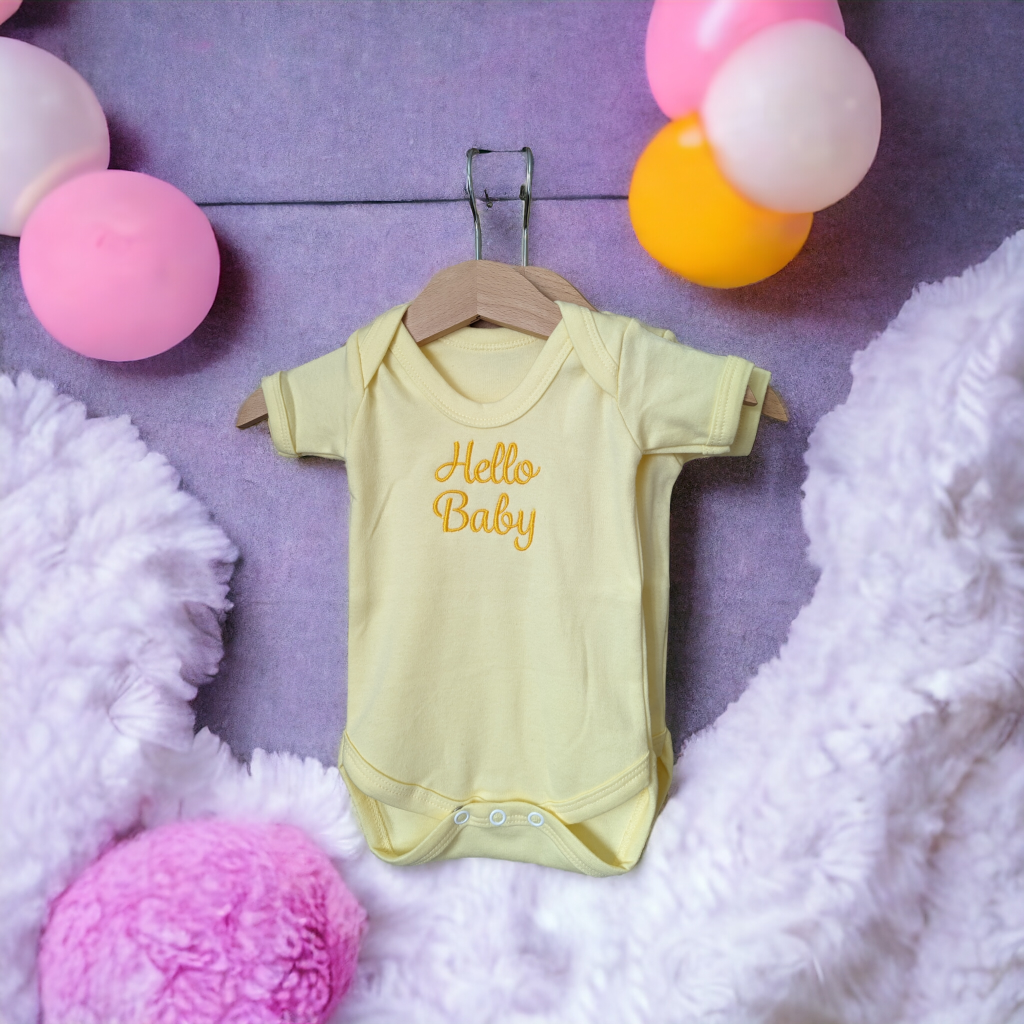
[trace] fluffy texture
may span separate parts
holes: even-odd
[[[0,376],[0,726],[0,1020],[31,1023],[36,1017],[35,951],[47,904],[118,835],[134,827],[155,780],[146,762],[146,749],[190,749],[193,719],[188,703],[216,670],[221,656],[220,619],[229,607],[226,584],[237,552],[195,499],[180,490],[177,472],[160,455],[147,451],[127,417],[87,420],[84,406],[54,392],[53,386],[23,374],[15,381]]]
[[[1019,1019],[1024,995],[1024,963],[1018,939],[1024,928],[1024,746],[1016,725],[1024,709],[1020,684],[1024,653],[1024,233],[961,278],[919,288],[894,323],[856,359],[850,400],[821,421],[811,441],[803,519],[821,575],[814,598],[795,619],[788,642],[719,720],[687,745],[678,764],[675,788],[636,870],[617,879],[590,879],[529,865],[487,861],[449,862],[396,871],[367,854],[335,770],[285,755],[257,755],[246,768],[214,736],[202,731],[189,750],[150,746],[145,824],[226,812],[304,826],[341,865],[347,884],[371,916],[355,983],[335,1015],[335,1021],[587,1022],[592,1020],[804,1024],[878,1022],[995,1024]],[[74,774],[59,779],[60,809],[79,798]]]
[[[299,830],[289,825],[263,825],[209,820],[170,824],[116,846],[87,869],[57,900],[42,938],[39,965],[43,1021],[55,1024],[137,1024],[140,1020],[174,1024],[277,1024],[282,1021],[323,1024],[351,983],[366,916],[326,856]]]
[[[961,272],[1023,224],[1021,197],[1024,139],[1019,68],[1024,45],[1024,4],[1006,0],[912,3],[890,0],[842,5],[847,35],[869,60],[885,100],[886,129],[873,171],[850,197],[817,218],[806,248],[784,272],[740,293],[700,289],[662,271],[637,244],[625,198],[637,155],[663,123],[642,69],[649,4],[628,0],[393,4],[211,0],[201,3],[26,3],[1,31],[59,55],[91,83],[114,126],[114,166],[154,174],[203,204],[222,246],[223,280],[211,315],[185,343],[136,367],[86,360],[54,343],[27,307],[19,275],[18,240],[0,237],[0,370],[28,370],[87,403],[91,415],[130,413],[150,447],[166,456],[246,556],[236,580],[231,639],[215,686],[200,689],[196,716],[246,758],[258,747],[334,760],[345,712],[347,503],[345,469],[337,462],[278,458],[263,427],[236,432],[232,415],[260,376],[322,355],[379,312],[416,295],[435,271],[472,255],[470,213],[462,196],[466,145],[533,146],[536,162],[530,229],[531,262],[562,273],[600,308],[633,314],[711,352],[734,352],[772,370],[793,417],[788,425],[766,423],[751,459],[702,461],[687,467],[673,503],[668,715],[676,743],[717,719],[760,664],[775,655],[818,578],[806,559],[799,504],[808,434],[820,417],[848,396],[850,358],[894,316],[917,282]],[[481,207],[486,256],[519,263],[522,213],[513,201]],[[515,196],[522,180],[522,157],[506,153],[474,162],[481,194]],[[418,202],[316,202],[386,199]]]

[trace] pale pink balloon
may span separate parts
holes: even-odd
[[[81,174],[108,168],[110,145],[106,117],[89,83],[75,70],[48,51],[13,38],[0,36],[0,233],[18,236],[34,206],[52,189]]]
[[[670,119],[677,119],[699,108],[710,80],[719,66],[737,46],[761,30],[787,20],[804,19],[818,21],[840,32],[845,30],[837,0],[655,0],[649,21],[646,40],[646,64],[649,83],[657,104]]]
[[[844,35],[815,21],[795,20],[762,31],[735,50],[712,78],[699,114],[720,171],[738,191],[759,206],[785,213],[816,212],[840,200],[862,180],[876,156],[881,130],[881,102],[877,82],[865,57]]]
[[[150,176],[134,172],[113,170],[88,173],[68,181],[44,197],[29,216],[20,241],[20,265],[23,287],[34,314],[58,342],[83,355],[111,361],[137,360],[164,352],[190,335],[210,311],[219,284],[220,256],[212,228],[203,211],[174,186]]]
[[[0,0],[0,23],[4,22],[12,16],[21,6],[22,0]]]

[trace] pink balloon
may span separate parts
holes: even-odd
[[[68,181],[44,197],[29,216],[20,239],[20,265],[23,287],[34,314],[58,342],[83,355],[111,361],[137,360],[161,353],[185,339],[204,319],[212,306],[219,282],[220,258],[213,230],[204,213],[188,197],[168,183],[141,173],[110,170],[85,174]]]
[[[670,119],[677,119],[699,108],[710,80],[719,66],[737,46],[761,30],[786,20],[807,19],[821,22],[843,33],[844,27],[837,0],[655,0],[649,21],[646,39],[646,64],[649,83],[657,104]]]
[[[0,22],[5,21],[15,13],[21,5],[22,0],[0,0]]]

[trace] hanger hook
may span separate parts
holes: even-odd
[[[467,152],[466,191],[472,211],[474,223],[474,239],[475,259],[482,259],[482,225],[473,185],[473,156],[491,153],[523,153],[525,158],[525,182],[520,186],[519,198],[523,205],[523,220],[521,253],[523,266],[527,266],[529,257],[528,242],[530,211],[532,196],[533,154],[529,146],[516,150],[494,150],[478,148],[470,148]]]

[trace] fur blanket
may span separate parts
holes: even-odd
[[[620,878],[592,879],[528,865],[470,859],[395,870],[373,859],[359,834],[336,770],[287,755],[256,754],[245,767],[208,731],[192,739],[188,700],[216,666],[231,546],[125,420],[87,420],[81,407],[30,377],[0,380],[0,770],[0,1018],[19,1024],[35,1020],[34,949],[48,901],[119,832],[176,818],[215,814],[290,821],[306,828],[332,856],[371,918],[356,983],[338,1012],[338,1022],[630,1022],[991,1024],[1024,1019],[1024,743],[1017,725],[1024,706],[1024,244],[1023,232],[961,278],[919,288],[890,327],[854,360],[850,400],[821,420],[809,443],[804,522],[821,580],[777,658],[760,669],[741,698],[683,750],[673,792],[638,869]]]

